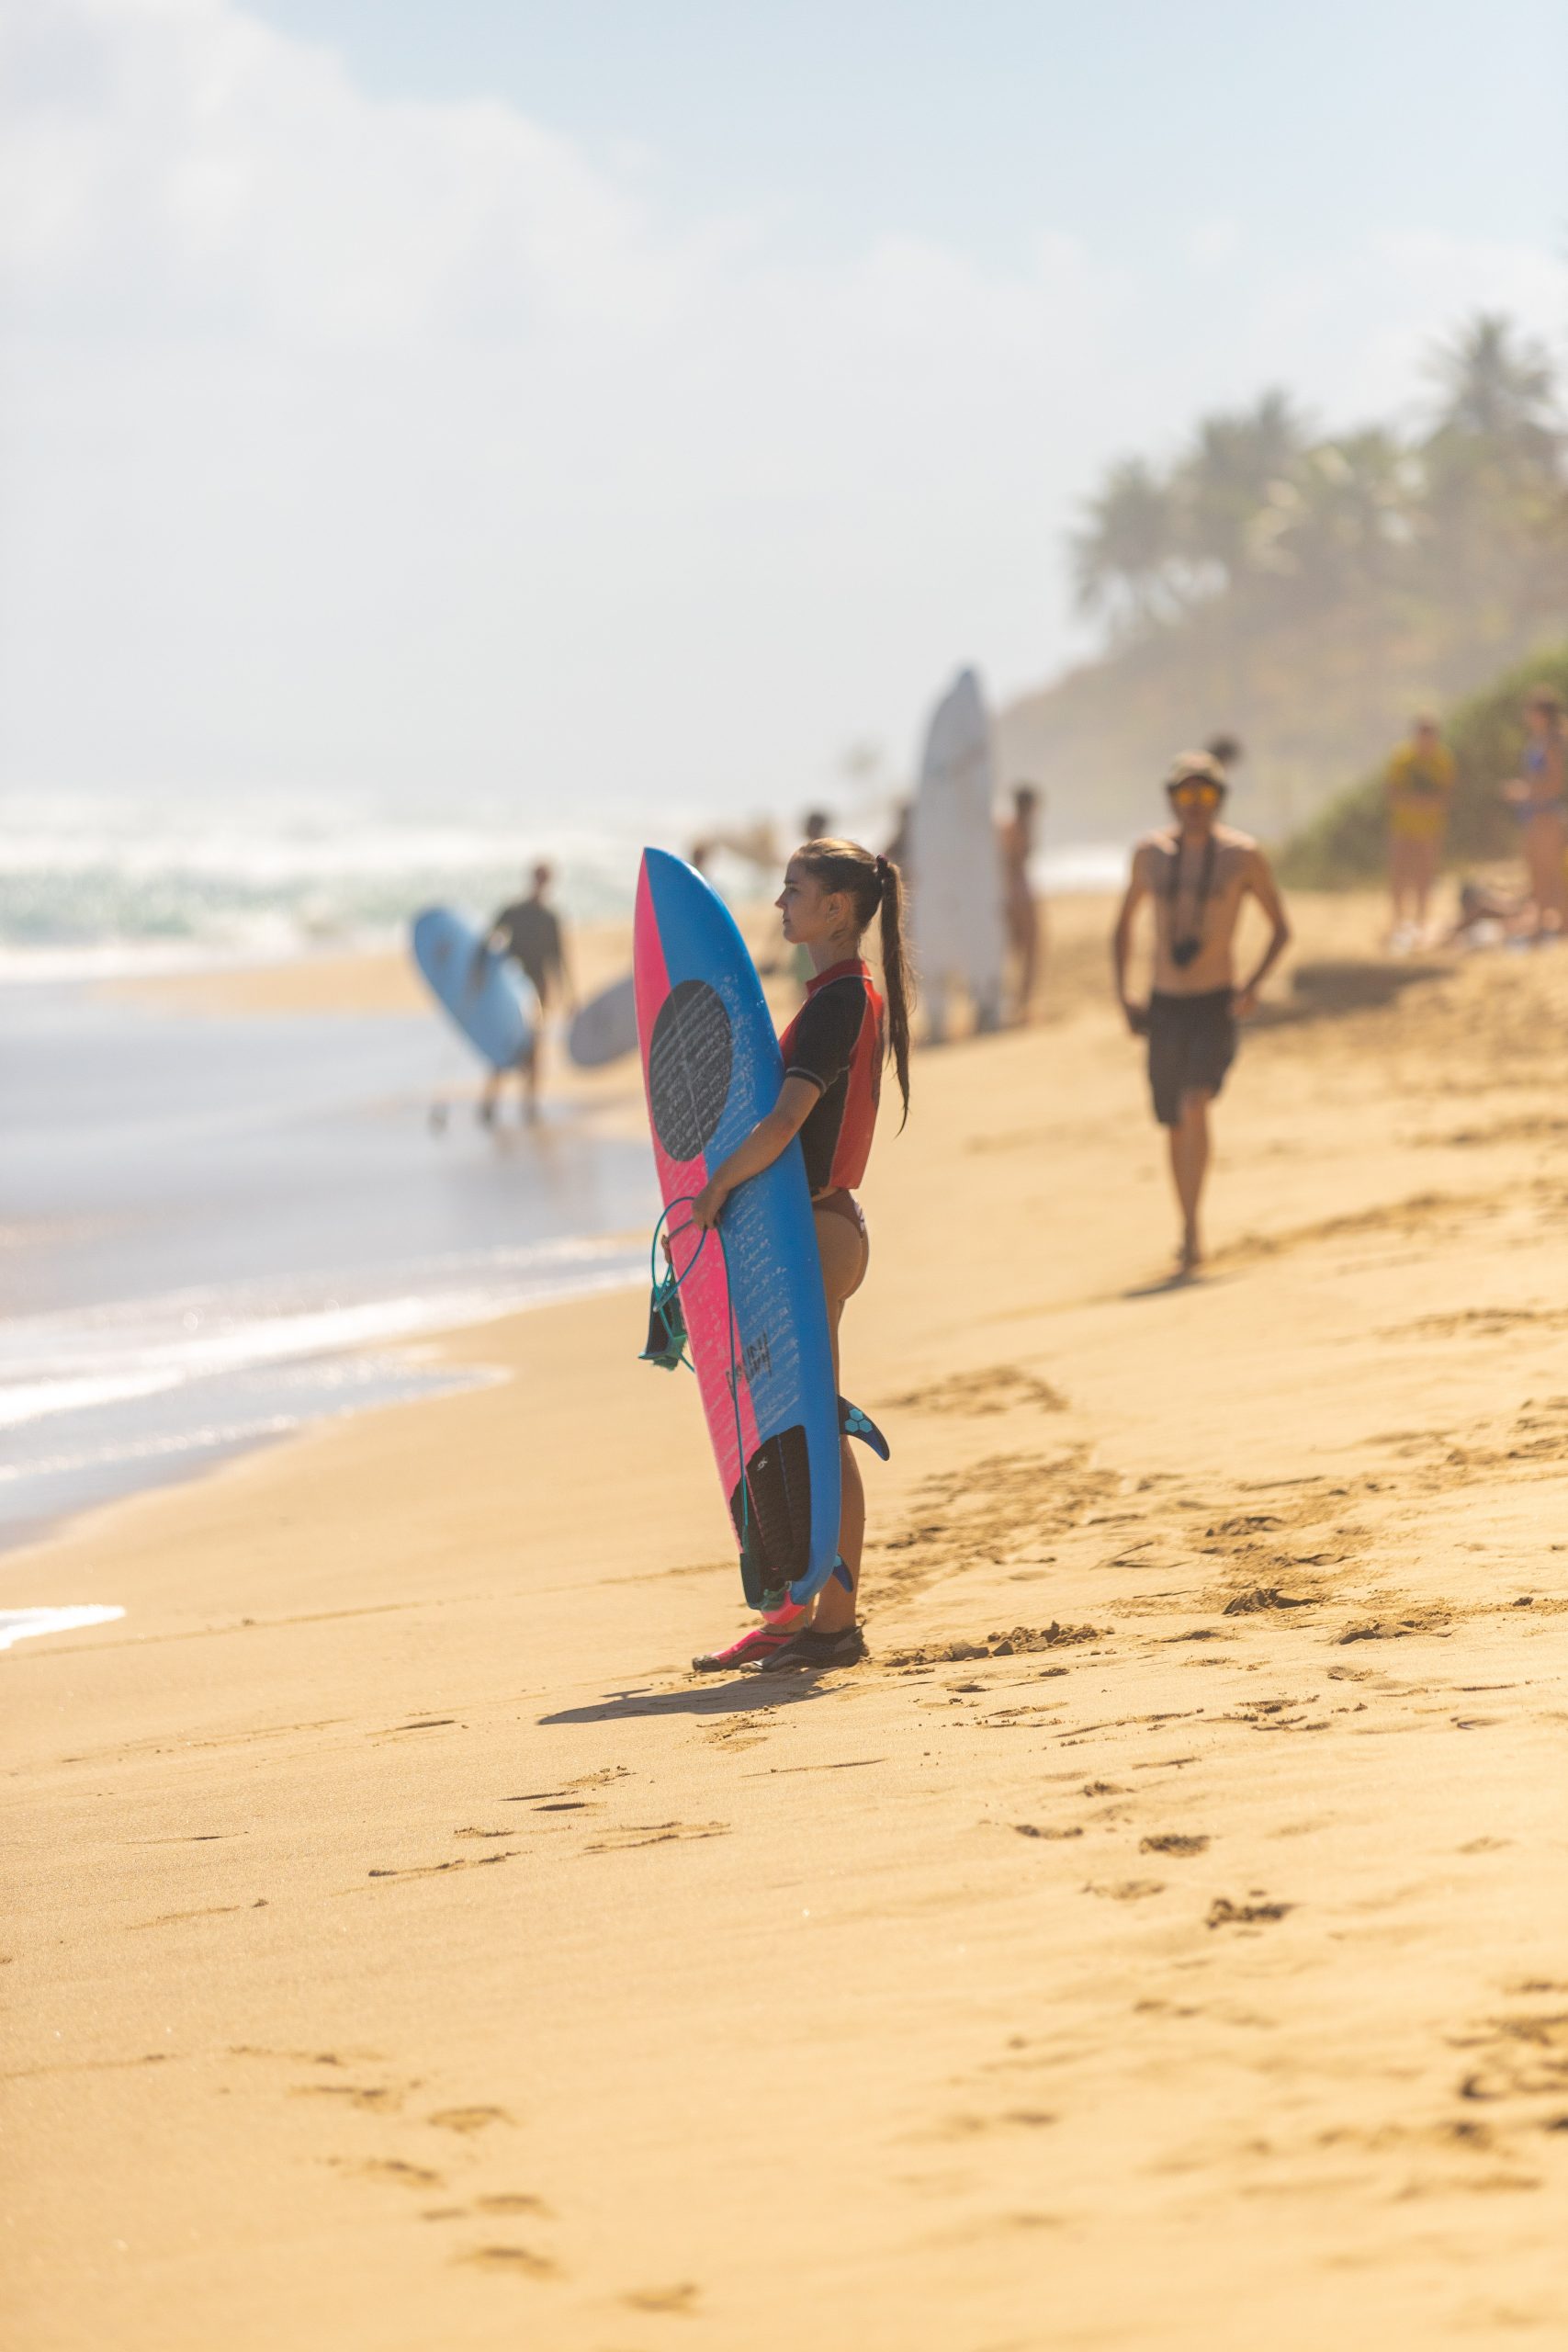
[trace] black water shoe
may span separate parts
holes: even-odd
[[[817,1670],[857,1665],[868,1656],[863,1629],[858,1623],[832,1632],[822,1632],[811,1624],[803,1628],[761,1662],[761,1672],[773,1673],[799,1668]]]

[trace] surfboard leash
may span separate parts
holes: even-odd
[[[694,1374],[679,1293],[699,1261],[711,1233],[716,1237],[724,1261],[729,1349],[728,1389],[731,1395],[741,1505],[739,1535],[743,1557],[752,1531],[739,1397],[740,1359],[727,1246],[722,1231],[716,1226],[705,1229],[683,1273],[676,1269],[672,1250],[669,1256],[669,1274],[661,1279],[658,1271],[658,1254],[661,1236],[672,1242],[693,1228],[691,1218],[679,1227],[668,1226],[672,1210],[694,1204],[696,1195],[678,1196],[663,1206],[654,1227],[650,1246],[650,1277],[651,1290],[649,1342],[641,1358],[672,1369],[680,1363]],[[663,1327],[665,1346],[655,1350],[656,1325]],[[678,1335],[671,1321],[671,1307],[680,1317]]]

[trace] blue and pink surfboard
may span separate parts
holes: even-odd
[[[639,876],[633,944],[637,1028],[659,1183],[708,1430],[738,1544],[746,1599],[755,1608],[786,1587],[792,1601],[805,1602],[826,1582],[836,1558],[840,1498],[839,1409],[812,1209],[799,1142],[731,1195],[719,1224],[725,1248],[685,1228],[684,1205],[777,1099],[784,1073],[776,1036],[755,967],[728,908],[698,873],[671,854],[647,849]]]

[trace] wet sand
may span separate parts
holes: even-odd
[[[623,1295],[547,1310],[449,1341],[449,1361],[506,1364],[511,1382],[368,1415],[80,1524],[49,1549],[50,1590],[126,1606],[121,1623],[23,1645],[6,1661],[11,1891],[6,1948],[9,2340],[22,2352],[643,2347],[1285,2347],[1557,2344],[1568,2327],[1568,1904],[1562,1784],[1568,1708],[1568,1115],[1562,1093],[1568,953],[1482,957],[1430,978],[1359,959],[1375,909],[1303,904],[1305,981],[1249,1039],[1221,1109],[1207,1280],[1164,1286],[1173,1221],[1135,1052],[1104,1004],[1103,910],[1058,908],[1048,1018],[1032,1031],[920,1057],[908,1133],[884,1132],[866,1189],[874,1268],[846,1330],[845,1387],[888,1429],[895,1461],[869,1466],[868,1666],[817,1680],[694,1682],[682,1662],[742,1620],[691,1385],[636,1363],[641,1307]]]

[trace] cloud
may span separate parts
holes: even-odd
[[[227,0],[13,0],[0,31],[0,300],[6,310],[5,769],[14,783],[392,790],[412,798],[495,794],[529,811],[599,797],[662,809],[729,798],[803,801],[845,741],[871,730],[907,758],[926,702],[958,660],[978,657],[1011,684],[1037,677],[1065,644],[1060,535],[1103,458],[1179,430],[1199,401],[1247,398],[1265,380],[1408,385],[1410,352],[1454,311],[1452,254],[1371,243],[1350,277],[1292,280],[1249,305],[1225,281],[1205,313],[1193,288],[1225,273],[1200,229],[1190,282],[1138,282],[1060,228],[1041,232],[1021,266],[999,270],[944,243],[895,234],[804,262],[772,225],[736,213],[680,224],[660,215],[641,156],[600,169],[569,139],[503,104],[393,102],[367,96],[331,53],[275,34]],[[1494,253],[1457,277],[1502,273],[1530,306],[1548,303],[1552,264]]]

